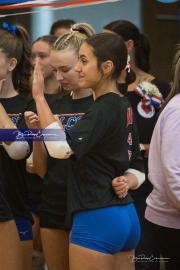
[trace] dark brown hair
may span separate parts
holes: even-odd
[[[56,30],[60,28],[63,28],[70,29],[73,24],[75,24],[75,21],[71,19],[61,19],[63,20],[58,20],[53,23],[51,27],[50,34],[50,35],[54,35]]]
[[[113,62],[114,66],[114,71],[111,78],[118,79],[120,75],[122,70],[125,69],[127,62],[127,49],[125,44],[123,40],[118,35],[110,33],[100,33],[88,38],[85,42],[86,43],[92,48],[93,53],[96,57],[97,58],[98,66],[99,70],[101,68],[101,64],[109,60]]]
[[[150,70],[150,43],[146,35],[142,33],[140,33],[139,29],[132,23],[130,21],[122,20],[116,20],[104,26],[104,29],[111,31],[119,35],[125,42],[131,39],[134,43],[135,53],[135,63],[137,67],[143,71],[148,73]]]
[[[17,29],[15,34],[7,30],[0,30],[0,49],[7,59],[15,58],[17,60],[17,64],[15,68],[12,72],[12,79],[14,88],[20,93],[23,94],[29,94],[30,92],[30,86],[29,82],[30,74],[30,58],[31,50],[29,42],[29,37],[28,33],[24,27],[20,25],[16,24]]]

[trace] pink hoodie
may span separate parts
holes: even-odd
[[[170,100],[170,101],[160,115],[156,124],[151,141],[150,145],[149,160],[148,166],[149,170],[149,179],[153,185],[153,190],[148,197],[146,201],[147,202],[147,206],[145,214],[146,219],[158,225],[171,228],[180,229],[180,93]]]

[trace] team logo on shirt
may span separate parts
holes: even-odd
[[[22,113],[17,113],[19,114],[8,114],[8,115],[14,124],[16,126],[17,126],[19,121],[20,121],[22,117]]]
[[[127,111],[127,126],[133,123],[132,110],[132,108],[128,108]]]
[[[132,151],[128,150],[129,162],[131,159],[132,155]]]
[[[83,113],[76,113],[74,114],[64,114],[58,115],[59,119],[62,124],[64,129],[66,130],[70,130],[82,117],[85,114]]]
[[[128,108],[127,111],[127,126],[125,127],[129,127],[128,126],[133,124],[133,117],[132,108]],[[130,133],[132,132],[128,133],[127,140],[127,142],[129,146],[132,146],[132,133]],[[130,150],[128,150],[128,154],[129,160],[130,162],[132,155],[132,151]]]

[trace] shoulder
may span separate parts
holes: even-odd
[[[126,96],[121,96],[117,94],[113,93],[109,93],[100,97],[94,102],[94,106],[93,106],[95,110],[101,110],[105,112],[110,110],[111,112],[111,113],[116,110],[121,110],[131,106],[130,102]]]
[[[165,124],[169,125],[170,130],[175,129],[173,128],[178,129],[176,128],[180,129],[180,119],[179,114],[180,116],[180,94],[178,94],[172,98],[168,103],[164,109],[161,113],[160,115],[161,123],[167,123]]]
[[[23,105],[24,109],[24,111],[36,111],[36,107],[34,99],[30,96],[28,95],[19,94],[18,96],[19,100],[19,103]]]

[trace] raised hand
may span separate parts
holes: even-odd
[[[6,79],[1,79],[0,82],[0,93],[2,89],[2,86],[4,82]]]
[[[44,78],[42,73],[40,64],[39,63],[39,58],[36,59],[36,64],[35,64],[33,76],[32,89],[32,93],[33,97],[35,100],[39,98],[44,98]]]

